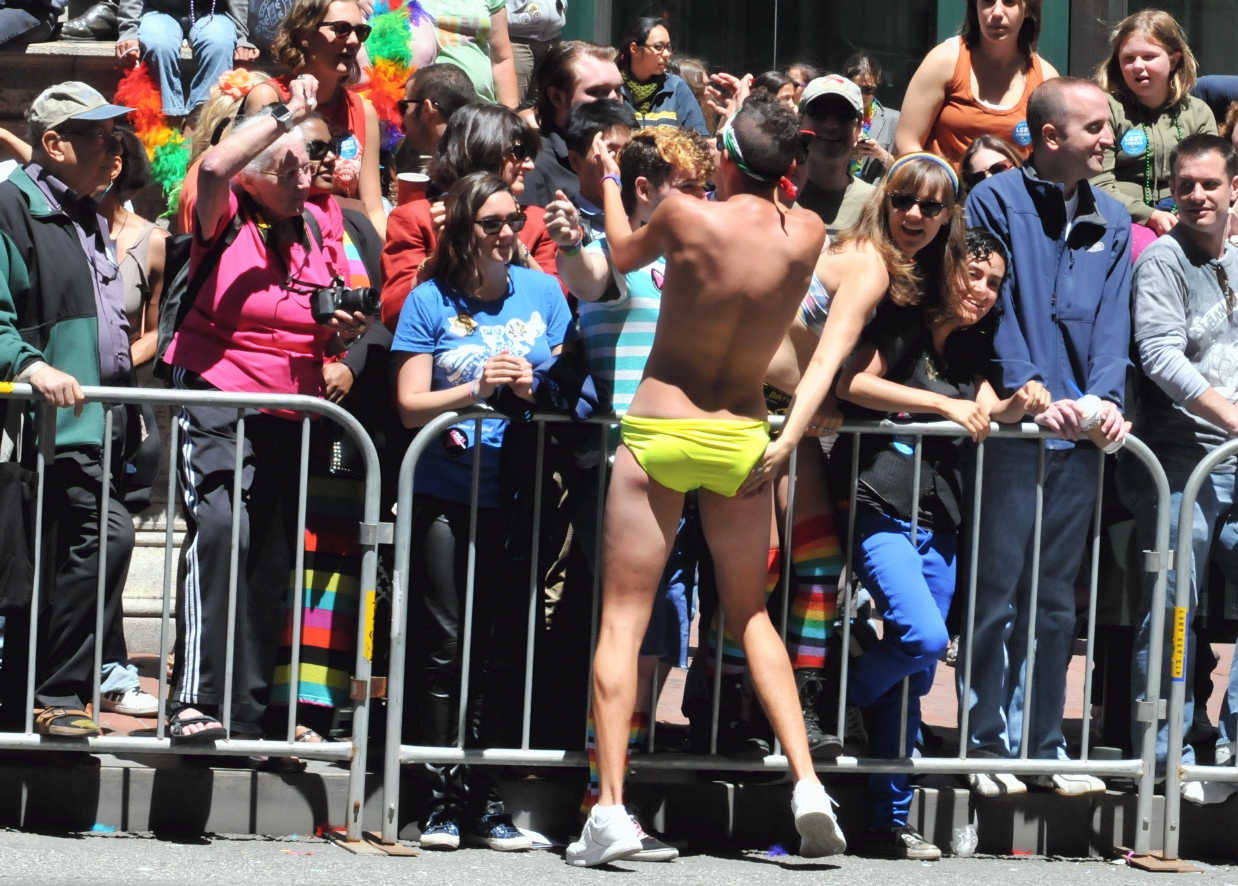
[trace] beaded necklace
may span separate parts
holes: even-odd
[[[1150,207],[1154,206],[1152,180],[1152,153],[1151,134],[1147,124],[1141,121],[1140,126],[1145,137],[1145,177],[1144,190],[1145,204]],[[1174,124],[1179,144],[1183,137],[1178,113],[1175,109],[1174,116]]]

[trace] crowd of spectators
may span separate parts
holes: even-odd
[[[537,477],[525,417],[570,401],[573,415],[623,413],[642,378],[659,318],[665,259],[634,269],[615,265],[606,232],[637,229],[680,201],[711,199],[720,156],[741,163],[732,123],[743,107],[777,103],[798,113],[802,155],[776,190],[781,205],[816,212],[829,234],[801,306],[764,380],[769,410],[786,421],[762,462],[777,474],[775,527],[792,526],[787,645],[813,757],[898,758],[928,747],[919,704],[959,631],[960,561],[976,550],[975,632],[957,651],[974,659],[963,747],[975,757],[1068,760],[1063,720],[1082,569],[1102,465],[1132,428],[1164,465],[1176,504],[1195,464],[1238,433],[1237,219],[1238,105],[1218,98],[1226,83],[1204,84],[1180,27],[1167,12],[1140,11],[1114,28],[1110,53],[1091,79],[1062,76],[1038,53],[1041,0],[969,0],[960,34],[929,51],[909,83],[901,112],[878,102],[882,64],[862,51],[833,74],[804,63],[740,78],[678,55],[667,18],[635,19],[617,48],[560,39],[565,3],[551,15],[525,0],[425,0],[414,7],[400,147],[386,157],[379,117],[365,92],[368,0],[294,0],[269,48],[283,75],[231,71],[255,56],[243,0],[201,14],[193,3],[101,2],[64,28],[78,39],[115,39],[117,57],[142,56],[156,73],[166,114],[192,131],[193,157],[169,232],[132,206],[151,176],[144,145],[122,122],[132,110],[73,80],[46,89],[29,107],[27,140],[0,131],[0,153],[11,168],[0,188],[0,379],[29,383],[56,411],[56,446],[45,477],[45,579],[38,612],[30,612],[31,517],[0,528],[0,725],[24,729],[26,669],[34,669],[36,732],[73,738],[99,735],[99,714],[86,706],[99,679],[104,710],[152,717],[158,708],[127,659],[120,604],[134,543],[133,517],[150,503],[160,438],[150,409],[85,402],[81,385],[140,385],[270,395],[270,409],[180,406],[175,464],[187,530],[177,576],[176,643],[167,716],[174,742],[283,735],[279,709],[288,702],[300,415],[278,406],[281,395],[327,397],[357,415],[382,453],[388,514],[395,469],[412,434],[440,415],[486,403],[496,414],[450,427],[424,451],[414,482],[404,742],[427,746],[486,747],[518,745],[531,579],[543,592],[539,631],[574,625],[573,650],[588,644],[588,616],[573,618],[571,599],[599,568],[598,487],[608,476],[595,433],[548,433],[547,477]],[[720,606],[696,499],[689,494],[644,641],[630,751],[643,750],[669,668],[689,666],[689,628],[699,616],[702,638],[687,677],[688,750],[709,751],[714,670],[722,671],[718,752],[764,757],[772,745]],[[331,595],[306,606],[315,677],[302,677],[297,741],[322,741],[347,698],[348,659],[359,613],[354,540],[330,529],[357,483],[357,451],[326,421],[315,423],[308,550]],[[491,767],[426,766],[422,847],[450,849],[467,840],[505,851],[531,847],[504,810]],[[1211,563],[1238,582],[1233,458],[1215,468],[1195,509],[1193,610]],[[909,776],[871,775],[869,843],[904,858],[941,856],[909,823]],[[37,413],[5,400],[0,495],[6,508],[31,508]],[[926,439],[915,471],[913,437],[834,437],[845,417],[955,420],[964,436]],[[986,798],[1035,788],[1073,797],[1107,789],[1094,775],[971,774],[970,788]],[[1117,454],[1117,495],[1133,514],[1138,550],[1153,549],[1157,500],[1136,459]],[[984,450],[981,526],[970,521],[976,446],[996,423],[1030,420],[1053,434],[1052,440],[991,439]],[[1151,574],[1136,605],[1132,701],[1144,698],[1153,622]],[[1208,757],[1232,761],[1238,735],[1238,675],[1233,671]],[[848,650],[837,639],[839,582],[848,562],[862,590]],[[1226,800],[1233,786],[1187,781],[1182,797],[1200,805]],[[473,582],[469,697],[460,697],[468,581]],[[779,531],[770,540],[768,593],[784,579]],[[638,823],[644,861],[676,857]],[[95,595],[106,550],[104,635],[95,636]],[[179,71],[182,38],[199,60],[187,93]],[[552,493],[536,526],[526,502],[536,483]],[[621,186],[623,217],[601,207],[608,177]],[[594,749],[592,720],[586,737],[573,725],[547,734]],[[1184,668],[1212,661],[1191,633]],[[352,296],[349,310],[321,308],[322,292]],[[234,516],[231,477],[242,463],[241,513]],[[1200,723],[1189,679],[1185,730]],[[24,661],[31,622],[39,637],[36,661]],[[1170,727],[1161,723],[1156,753],[1163,767]],[[855,538],[843,531],[855,484]],[[581,808],[598,802],[596,769]]]

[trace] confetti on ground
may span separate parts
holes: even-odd
[[[787,856],[788,854],[784,848],[779,844],[774,844],[768,851],[767,855],[772,858],[775,857]]]

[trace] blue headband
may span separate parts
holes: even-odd
[[[958,177],[953,167],[944,159],[930,152],[915,152],[905,155],[892,164],[886,175],[887,180],[892,177],[895,171],[909,162],[917,160],[923,160],[931,162],[939,166],[946,171],[953,185],[955,198],[959,197],[960,186]]]

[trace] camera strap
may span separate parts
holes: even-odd
[[[238,196],[244,208],[252,218],[267,249],[285,269],[286,286],[294,282],[291,269],[283,255],[280,242],[276,233],[275,226],[265,220],[259,207],[249,194],[241,190]],[[311,235],[320,252],[324,245],[324,238],[317,220],[307,207],[301,214],[301,225],[299,241],[310,252],[309,238],[304,235],[307,229]]]

